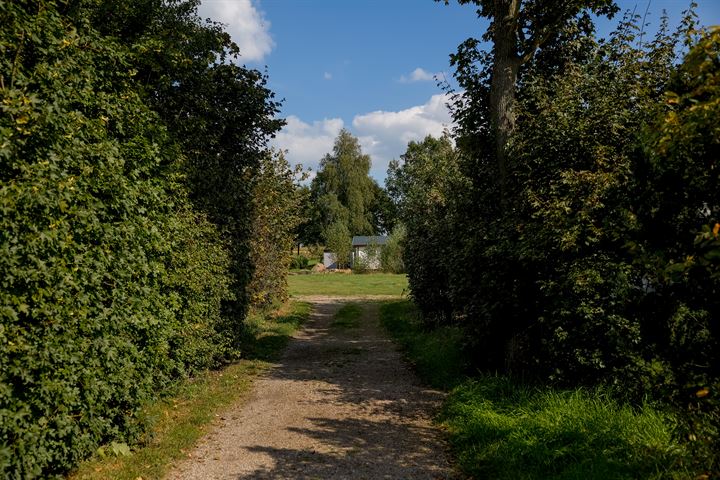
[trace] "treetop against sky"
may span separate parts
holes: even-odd
[[[250,67],[268,70],[270,87],[283,101],[282,113],[288,124],[273,142],[276,147],[288,149],[288,160],[316,170],[324,154],[331,151],[334,140],[343,127],[359,138],[364,153],[372,157],[371,175],[382,183],[390,160],[403,153],[409,141],[421,139],[428,134],[439,135],[452,122],[436,78],[452,80],[448,57],[466,37],[480,37],[487,27],[486,19],[477,19],[473,7],[452,2],[449,6],[430,0],[373,0],[361,1],[313,0],[202,0],[200,16],[223,22],[240,48],[242,61]],[[656,29],[662,10],[668,11],[673,27],[691,0],[618,0],[621,10],[646,15],[650,34]],[[698,0],[697,12],[701,25],[720,25],[720,0]],[[618,22],[618,15],[612,20],[599,20],[598,29],[601,36],[607,35]]]

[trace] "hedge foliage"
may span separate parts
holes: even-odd
[[[277,107],[261,73],[235,65],[236,47],[218,25],[202,23],[195,13],[198,2],[34,1],[0,2],[0,109],[0,346],[0,475],[4,478],[48,478],[61,475],[106,442],[136,441],[144,426],[138,417],[139,406],[171,388],[178,380],[242,353],[243,321],[248,310],[253,264],[271,260],[250,258],[253,219],[258,215],[253,193],[266,151],[265,142],[283,123],[274,118]],[[285,189],[291,189],[286,170],[277,170]],[[270,294],[283,297],[285,285],[279,283]]]
[[[401,157],[402,163],[396,160],[391,161],[386,182],[389,195],[399,206],[399,217],[406,230],[403,245],[403,262],[413,294],[413,299],[423,312],[426,320],[434,322],[448,321],[452,316],[453,309],[450,294],[453,253],[457,248],[456,241],[467,236],[452,235],[453,226],[462,222],[453,220],[460,208],[455,208],[460,193],[468,190],[470,183],[462,174],[460,168],[460,158],[447,134],[438,139],[428,136],[421,142],[410,142],[406,152]]]
[[[251,304],[259,308],[265,308],[288,298],[287,273],[291,265],[303,265],[295,268],[305,268],[308,264],[308,259],[300,256],[293,257],[293,247],[295,243],[294,233],[304,219],[303,213],[299,207],[305,200],[308,190],[297,188],[296,181],[302,177],[302,166],[291,167],[281,152],[268,152],[261,162],[255,174],[252,184],[254,214],[252,223],[251,250],[254,272],[248,288]]]
[[[405,259],[411,290],[428,323],[450,323],[464,327],[468,349],[482,368],[568,385],[609,383],[636,403],[647,397],[662,400],[684,414],[683,438],[690,438],[700,471],[717,472],[716,454],[720,439],[719,301],[718,250],[720,230],[720,181],[717,168],[720,59],[719,29],[696,33],[690,12],[677,32],[670,32],[665,22],[655,37],[639,43],[639,19],[626,18],[606,42],[572,30],[564,31],[549,58],[542,53],[522,73],[516,108],[517,127],[508,147],[507,179],[502,186],[494,157],[492,128],[487,123],[490,66],[487,55],[460,53],[456,57],[457,77],[465,91],[454,103],[458,126],[456,146],[433,137],[409,145],[403,164],[392,165],[387,188],[395,197],[408,232]],[[684,58],[676,54],[685,45]]]

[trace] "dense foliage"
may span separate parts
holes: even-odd
[[[351,261],[352,247],[352,236],[346,224],[340,221],[336,221],[329,225],[325,230],[324,236],[326,248],[332,252],[334,262],[338,268],[345,268],[350,265]]]
[[[649,181],[638,185],[638,197],[643,199],[637,211],[642,227],[639,242],[631,244],[634,260],[653,287],[642,307],[646,309],[645,325],[650,325],[654,343],[653,363],[663,365],[655,384],[661,386],[663,393],[692,412],[688,426],[690,436],[699,440],[692,445],[702,453],[715,456],[714,471],[720,470],[717,458],[720,435],[720,223],[720,171],[718,165],[720,154],[720,126],[717,121],[720,110],[720,28],[715,27],[709,32],[705,32],[674,71],[665,95],[663,109],[644,130],[642,136],[644,154],[640,168],[644,168]]]
[[[106,441],[133,441],[140,431],[139,407],[186,375],[240,353],[244,317],[249,305],[247,285],[252,277],[251,244],[254,212],[262,211],[251,195],[263,182],[253,180],[262,169],[266,139],[282,124],[273,118],[277,108],[261,74],[230,62],[237,49],[218,26],[202,23],[195,13],[197,2],[121,2],[111,1],[59,2],[31,1],[0,2],[0,90],[2,94],[0,129],[0,265],[0,476],[11,478],[49,477],[63,473]]]
[[[287,273],[292,261],[298,260],[299,256],[293,259],[294,232],[304,218],[298,206],[302,204],[306,191],[298,188],[296,182],[300,179],[301,167],[292,168],[281,153],[268,152],[261,162],[252,179],[253,214],[251,240],[251,254],[254,270],[248,289],[252,305],[262,308],[287,299]],[[304,265],[294,268],[306,268],[308,261],[304,256]]]
[[[403,162],[392,165],[387,185],[409,230],[405,258],[411,290],[428,323],[447,322],[462,326],[476,366],[569,385],[609,383],[635,403],[646,397],[661,400],[683,413],[687,423],[679,430],[690,442],[702,471],[716,472],[715,454],[720,437],[718,332],[718,239],[720,216],[718,190],[718,74],[720,67],[717,29],[697,35],[689,12],[677,33],[671,33],[665,21],[654,38],[643,38],[637,18],[625,18],[607,41],[596,41],[590,30],[568,22],[557,39],[519,71],[512,132],[503,146],[506,157],[500,173],[491,115],[492,56],[478,51],[477,44],[465,44],[452,58],[464,93],[455,97],[454,112],[457,122],[455,164],[433,172],[448,161],[451,144],[439,151],[433,139],[409,146]],[[683,59],[676,53],[685,45],[688,49]],[[427,160],[417,159],[424,146]]]
[[[403,265],[408,275],[415,301],[421,308],[428,319],[449,320],[452,314],[452,304],[449,290],[452,260],[459,245],[456,241],[460,238],[450,234],[455,224],[453,218],[457,210],[453,208],[460,194],[467,189],[468,183],[459,170],[459,156],[447,135],[439,139],[428,136],[421,142],[410,142],[407,150],[400,160],[391,161],[386,182],[389,194],[398,205],[399,217],[405,228]]]
[[[142,1],[130,8],[123,2],[109,1],[100,3],[92,11],[105,17],[94,17],[96,22],[112,34],[134,43],[134,59],[136,63],[138,83],[149,105],[156,110],[183,154],[182,168],[191,204],[212,222],[225,240],[229,257],[228,270],[234,299],[222,303],[223,315],[232,338],[241,339],[243,321],[250,303],[248,287],[253,275],[253,264],[250,260],[253,222],[253,177],[266,157],[266,144],[269,137],[281,127],[282,122],[275,118],[279,105],[273,101],[274,94],[266,88],[266,77],[260,72],[239,66],[238,48],[218,25],[203,23],[196,15],[197,0],[174,2]]]
[[[508,175],[508,142],[516,127],[517,115],[515,103],[518,82],[521,70],[538,57],[555,57],[555,47],[573,37],[589,35],[593,30],[592,14],[612,17],[618,9],[613,0],[566,0],[559,2],[552,0],[457,0],[461,4],[473,4],[477,6],[476,15],[489,19],[490,24],[481,39],[492,42],[492,48],[482,55],[487,61],[483,67],[487,77],[482,86],[484,100],[488,103],[482,108],[483,114],[482,119],[491,135],[487,138],[489,146],[494,143],[493,160],[495,167],[495,179],[498,183],[500,202],[505,204]],[[470,38],[461,44],[452,62],[458,67],[458,78],[461,84],[469,82],[473,88],[478,86],[477,78],[467,78],[467,68],[472,69],[477,53],[478,39]]]
[[[407,233],[406,227],[398,222],[392,230],[380,252],[380,261],[381,269],[385,272],[398,274],[405,273],[405,267],[403,259],[403,252],[406,247]]]

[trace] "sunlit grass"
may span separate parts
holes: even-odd
[[[408,284],[406,274],[387,274],[383,273],[361,274],[351,274],[333,273],[331,274],[313,274],[289,275],[288,280],[290,294],[296,296],[322,295],[335,296],[352,296],[377,295],[400,296],[407,293]]]
[[[452,391],[446,403],[441,420],[448,429],[460,464],[465,472],[477,478],[516,479],[636,479],[687,478],[689,473],[678,467],[686,453],[673,437],[674,418],[648,406],[635,408],[619,403],[601,389],[556,390],[548,387],[540,388],[523,387],[502,376],[483,376],[463,383]]]

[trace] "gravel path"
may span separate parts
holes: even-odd
[[[363,314],[359,328],[332,327],[333,315],[347,300],[313,297],[314,310],[308,323],[292,340],[279,364],[269,373],[256,381],[253,393],[247,401],[224,414],[210,433],[188,457],[169,474],[171,479],[454,479],[441,434],[432,426],[431,417],[442,399],[442,393],[421,387],[379,325],[377,303],[363,302]]]

